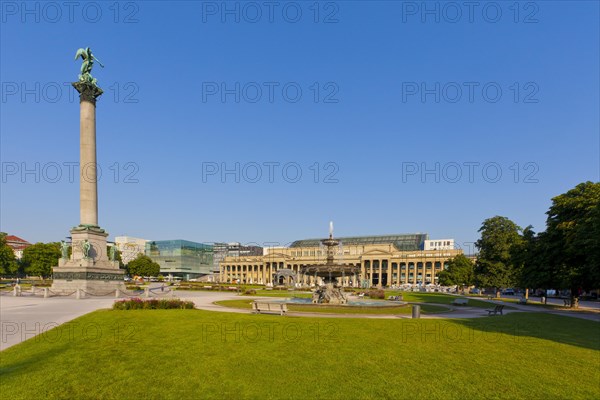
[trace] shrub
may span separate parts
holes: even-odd
[[[134,298],[130,299],[126,299],[113,302],[113,310],[125,310],[148,309],[194,309],[195,307],[193,302],[189,301],[184,301],[180,299],[153,299],[143,300],[139,298]]]
[[[256,295],[256,293],[257,293],[255,289],[246,289],[244,292],[244,294],[249,295]]]
[[[384,290],[380,289],[374,289],[376,290],[371,290],[368,292],[368,296],[373,299],[383,299],[385,298],[385,294]]]

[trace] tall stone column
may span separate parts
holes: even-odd
[[[96,149],[96,99],[104,93],[98,86],[90,82],[79,81],[72,84],[80,95],[80,224],[70,230],[72,240],[71,253],[70,257],[64,257],[59,260],[58,266],[53,269],[53,285],[51,290],[55,292],[69,293],[78,289],[91,294],[104,294],[116,289],[124,290],[123,271],[119,267],[119,263],[107,254],[107,240],[108,233],[99,227],[98,220],[97,170]]]
[[[84,82],[77,82],[72,84],[80,94],[80,225],[98,227],[97,172],[96,147],[96,99],[103,93],[101,89],[94,85]]]

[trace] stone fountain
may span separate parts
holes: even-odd
[[[339,246],[339,241],[333,238],[333,222],[330,222],[329,238],[320,241],[326,248],[326,262],[323,264],[315,264],[304,267],[301,272],[306,275],[313,276],[316,278],[322,278],[324,285],[320,286],[313,294],[312,299],[312,304],[348,304],[348,299],[341,285],[338,285],[338,278],[344,278],[347,276],[354,276],[354,280],[360,271],[360,268],[352,265],[344,264],[339,264],[334,262],[335,253]]]

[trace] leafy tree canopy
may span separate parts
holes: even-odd
[[[552,204],[547,213],[546,230],[543,240],[543,244],[548,256],[546,262],[562,286],[571,288],[572,290],[589,289],[600,287],[600,183],[586,182],[578,185],[574,188],[552,199]]]
[[[33,275],[45,277],[52,275],[52,267],[58,266],[58,261],[61,256],[60,243],[54,242],[52,243],[36,243],[24,249],[23,253],[22,262],[25,272],[29,275]]]
[[[17,272],[19,268],[16,257],[12,248],[7,244],[6,239],[7,234],[3,232],[0,232],[0,275],[13,274]]]
[[[517,281],[518,273],[515,261],[515,252],[522,244],[523,239],[520,234],[521,228],[508,218],[500,216],[496,216],[485,220],[479,230],[481,237],[475,244],[479,251],[479,253],[475,269],[477,280],[481,286],[486,287],[497,287],[496,288],[513,286]]]
[[[440,284],[446,286],[456,285],[460,287],[473,285],[475,281],[474,270],[474,265],[472,261],[461,253],[448,261],[448,268],[438,274]]]
[[[127,266],[128,273],[132,276],[157,276],[160,272],[160,265],[152,260],[151,258],[143,254],[139,254],[136,258],[128,263]]]

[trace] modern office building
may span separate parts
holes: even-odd
[[[127,236],[116,236],[115,239],[115,244],[120,252],[123,264],[127,264],[132,260],[136,258],[140,254],[145,254],[145,245],[149,241],[145,239]]]
[[[377,236],[347,237],[336,238],[341,243],[335,256],[335,262],[354,265],[360,268],[360,274],[356,276],[348,276],[343,279],[344,285],[355,286],[375,286],[379,287],[392,286],[399,286],[403,284],[435,284],[438,278],[437,274],[445,268],[449,260],[457,255],[462,254],[462,250],[450,248],[424,248],[429,235],[420,233]],[[321,239],[308,239],[294,242],[288,247],[266,248],[264,256],[226,257],[220,264],[220,281],[225,282],[233,282],[267,284],[277,284],[282,282],[274,282],[277,272],[286,269],[296,274],[296,282],[303,284],[315,284],[315,278],[300,273],[304,266],[325,262],[325,250],[321,244]],[[449,239],[438,241],[447,243]]]
[[[454,249],[454,239],[438,239],[436,240],[425,240],[424,243],[424,250],[449,250]]]
[[[211,245],[182,240],[165,240],[161,241],[150,241],[145,244],[145,254],[160,265],[160,271],[162,275],[170,277],[178,277],[187,280],[204,276],[212,273],[213,267],[213,246]]]

